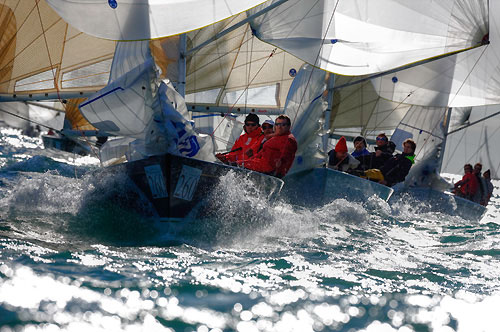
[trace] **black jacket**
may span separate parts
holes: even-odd
[[[388,186],[391,186],[399,182],[404,181],[407,174],[408,174],[411,167],[414,162],[413,160],[415,155],[413,153],[411,154],[401,153],[403,154],[398,154],[386,161],[382,168],[380,169]]]
[[[373,168],[377,169],[381,169],[381,168],[392,156],[393,151],[387,144],[383,146],[374,148],[377,150],[382,150],[382,155],[378,157],[376,156],[376,152],[373,152],[367,155],[356,157],[356,159],[360,161],[360,166],[358,167],[362,170],[373,169]]]

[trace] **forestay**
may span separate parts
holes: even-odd
[[[244,11],[263,2],[263,0],[213,0],[209,1],[203,0],[144,0],[140,1],[132,0],[47,0],[54,10],[67,22],[81,31],[93,36],[114,40],[135,40],[152,39],[179,34],[204,27]]]
[[[345,75],[361,75],[381,72],[408,64],[448,53],[462,50],[480,44],[488,25],[488,0],[444,0],[440,1],[426,0],[417,1],[409,0],[368,0],[348,1],[328,0],[310,1],[290,0],[256,19],[251,23],[257,37],[290,53],[311,64],[332,72]],[[269,2],[250,10],[253,14],[273,2]]]

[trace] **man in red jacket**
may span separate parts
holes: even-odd
[[[247,159],[256,154],[259,147],[264,137],[259,123],[259,119],[257,115],[253,113],[249,113],[245,119],[244,129],[245,133],[238,138],[231,149],[230,153],[222,154],[216,154],[216,157],[221,161],[227,164],[230,163],[235,163]]]
[[[275,134],[265,142],[259,153],[253,157],[237,163],[249,169],[279,177],[285,176],[288,171],[292,166],[297,148],[297,143],[295,137],[290,133],[291,122],[288,116],[284,115],[281,115],[276,118],[275,124]]]
[[[471,164],[465,164],[464,167],[464,174],[463,178],[454,185],[454,193],[457,195],[467,199],[472,200],[478,189],[478,183],[476,177],[473,173],[473,169]]]

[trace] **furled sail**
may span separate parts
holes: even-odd
[[[58,94],[73,93],[77,95],[81,92],[96,91],[107,83],[112,58],[115,46],[115,42],[92,37],[76,30],[67,24],[45,1],[29,0],[14,0],[0,2],[0,101],[8,96],[11,100],[26,95],[45,97],[50,95],[58,99]]]
[[[46,0],[59,15],[67,22],[77,29],[90,35],[111,40],[137,40],[152,39],[179,34],[201,28],[242,12],[264,2],[263,0],[165,0],[161,1],[155,0]]]
[[[483,38],[483,46],[412,68],[378,78],[376,84],[379,94],[383,97],[391,100],[420,105],[435,106],[463,107],[500,104],[500,0],[490,0],[488,16],[481,25],[477,25],[480,30],[476,33]]]
[[[286,51],[309,63],[331,72],[346,75],[361,75],[382,72],[411,63],[480,45],[483,37],[488,31],[488,14],[495,10],[488,8],[488,0],[445,0],[441,1],[425,0],[418,1],[406,0],[370,0],[348,1],[329,0],[311,1],[290,0],[255,19],[251,23],[256,35],[261,39]],[[252,14],[279,0],[274,0],[248,11]]]

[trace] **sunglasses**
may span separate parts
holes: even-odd
[[[253,127],[254,126],[258,126],[258,124],[256,123],[252,123],[249,122],[245,123],[245,126],[249,126]]]
[[[275,123],[275,126],[281,126],[282,127],[289,126],[289,124],[287,123]]]
[[[387,141],[387,138],[383,137],[377,137],[376,139],[377,141],[384,140],[382,141]]]
[[[267,125],[263,125],[262,128],[262,129],[266,130],[264,129],[272,129],[273,127],[274,126]]]

